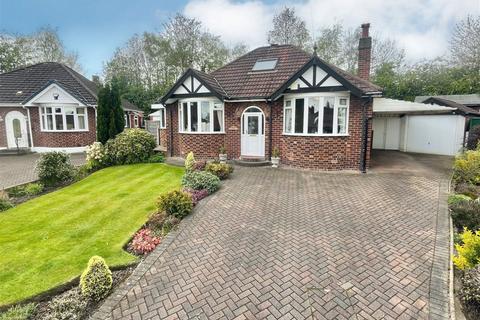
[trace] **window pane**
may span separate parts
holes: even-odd
[[[346,132],[346,126],[347,112],[347,108],[339,108],[338,111],[338,118],[337,116],[338,124],[338,131],[336,131],[340,134],[345,134]]]
[[[196,102],[191,102],[190,105],[190,123],[191,127],[190,128],[191,132],[197,132],[198,130],[198,103]]]
[[[316,98],[308,98],[308,133],[315,134],[319,133],[318,132],[319,106],[319,98],[314,97]]]
[[[257,116],[246,116],[248,120],[247,121],[247,134],[259,134],[259,117]]]
[[[345,98],[341,98],[339,99],[340,105],[347,105],[347,99]]]
[[[166,110],[164,109],[160,109],[161,117],[161,127],[165,127],[166,125]]]
[[[55,108],[55,113],[58,113],[56,114],[60,113],[61,114],[62,113],[62,109],[60,108]]]
[[[85,114],[85,108],[76,108],[76,113],[79,114]]]
[[[73,130],[75,129],[74,116],[75,115],[66,115],[66,129],[69,130]]]
[[[45,107],[46,113],[50,113],[48,114],[52,113],[52,108],[51,107],[47,107],[46,109]]]
[[[78,118],[78,125],[79,127],[77,128],[81,130],[86,129],[85,122],[85,117],[83,115],[79,115]]]
[[[223,126],[223,110],[214,110],[213,115],[213,120],[214,132],[222,132],[224,131]]]
[[[59,130],[63,130],[64,126],[63,128],[63,116],[61,115],[55,115],[56,128],[54,129]]]
[[[19,119],[13,119],[12,123],[14,136],[15,139],[18,139],[22,137],[21,128],[21,124]]]
[[[304,99],[296,99],[295,102],[295,133],[303,133],[304,123],[303,125],[304,119]]]
[[[333,133],[333,126],[334,106],[334,98],[332,97],[327,97],[329,98],[324,98],[323,117],[323,133],[325,134],[329,134]]]
[[[47,128],[45,129],[49,130],[53,130],[53,116],[51,115],[47,115]]]
[[[290,107],[289,109],[285,109],[285,127],[284,129],[286,133],[291,133],[292,131],[292,110]]]
[[[183,103],[183,110],[182,108],[183,117],[182,115],[183,121],[183,131],[188,131],[188,112],[187,114],[188,105],[187,103]]]
[[[210,130],[210,103],[207,101],[202,101],[201,104],[201,131],[204,132],[209,132]]]

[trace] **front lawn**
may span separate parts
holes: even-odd
[[[97,172],[77,183],[54,192],[29,201],[0,214],[0,306],[33,296],[70,280],[79,275],[86,266],[90,257],[94,255],[102,256],[110,266],[129,264],[135,261],[136,257],[124,251],[122,247],[147,219],[148,214],[155,210],[155,201],[160,193],[179,187],[183,169],[162,164],[140,164],[107,168]]]

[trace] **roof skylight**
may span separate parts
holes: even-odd
[[[266,60],[257,60],[252,69],[254,71],[262,71],[271,70],[275,69],[278,59],[270,59]]]

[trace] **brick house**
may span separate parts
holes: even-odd
[[[62,150],[68,152],[80,152],[96,140],[96,123],[97,89],[96,84],[70,68],[60,63],[47,62],[37,64],[0,74],[0,149],[13,149],[20,148],[40,152],[55,150]],[[143,123],[143,113],[139,108],[125,100],[121,100],[125,115],[126,127],[141,127]]]
[[[160,101],[165,107],[165,123],[161,124],[160,140],[169,155],[183,157],[192,150],[198,158],[217,158],[221,145],[227,149],[228,159],[269,160],[274,147],[280,150],[281,163],[290,166],[326,170],[352,169],[365,171],[369,163],[372,133],[371,122],[373,96],[381,96],[381,88],[369,82],[371,47],[371,38],[369,34],[369,24],[363,24],[359,48],[358,76],[352,75],[324,61],[315,54],[311,55],[293,46],[287,45],[273,45],[258,48],[209,74],[189,68]]]

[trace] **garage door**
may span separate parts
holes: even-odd
[[[405,135],[405,151],[423,153],[445,155],[455,155],[460,149],[463,143],[464,121],[464,117],[457,115],[411,115],[406,118]]]
[[[373,118],[373,122],[372,124],[374,133],[373,134],[373,149],[395,150],[399,150],[400,132],[400,117],[379,117],[377,118]]]

